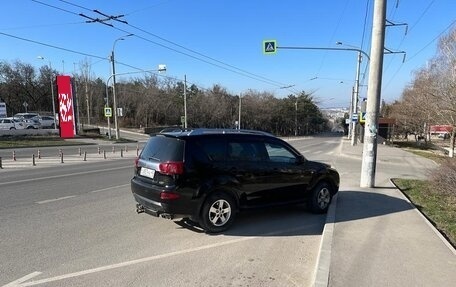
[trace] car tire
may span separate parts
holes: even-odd
[[[236,207],[236,203],[231,196],[224,192],[216,192],[208,196],[208,197],[203,205],[199,222],[200,226],[208,233],[217,233],[222,232],[228,229],[233,223],[237,212]]]
[[[312,213],[326,213],[328,209],[331,202],[333,193],[331,187],[328,183],[324,182],[320,182],[315,186],[309,199],[308,206]]]

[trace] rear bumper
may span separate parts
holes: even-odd
[[[131,188],[134,199],[139,205],[139,214],[141,210],[153,216],[168,218],[175,218],[193,216],[196,211],[197,201],[193,200],[191,194],[187,194],[181,190],[180,194],[180,198],[171,200],[161,200],[159,195],[163,192],[174,192],[176,191],[161,188],[146,182],[134,176],[131,181]]]
[[[137,194],[133,193],[136,202],[143,208],[144,208],[144,212],[153,216],[158,217],[165,212],[161,204],[161,203],[150,200]]]

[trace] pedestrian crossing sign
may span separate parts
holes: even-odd
[[[109,107],[105,107],[104,110],[105,117],[112,117],[112,109]]]
[[[359,115],[359,122],[361,123],[365,123],[366,119],[366,112],[360,112]]]
[[[263,41],[263,50],[264,54],[275,54],[277,51],[277,41],[275,40],[267,40]]]

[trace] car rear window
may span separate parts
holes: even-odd
[[[152,159],[159,161],[183,161],[184,141],[176,138],[163,136],[152,136],[149,140],[143,150],[140,157],[143,159],[148,160]]]

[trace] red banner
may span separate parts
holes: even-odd
[[[74,113],[73,100],[71,80],[70,76],[57,76],[58,99],[59,107],[59,119],[60,133],[60,137],[65,138],[73,138],[75,134],[75,126]]]
[[[449,125],[433,125],[435,126],[430,126],[430,132],[433,133],[451,133],[453,130],[453,126]]]

